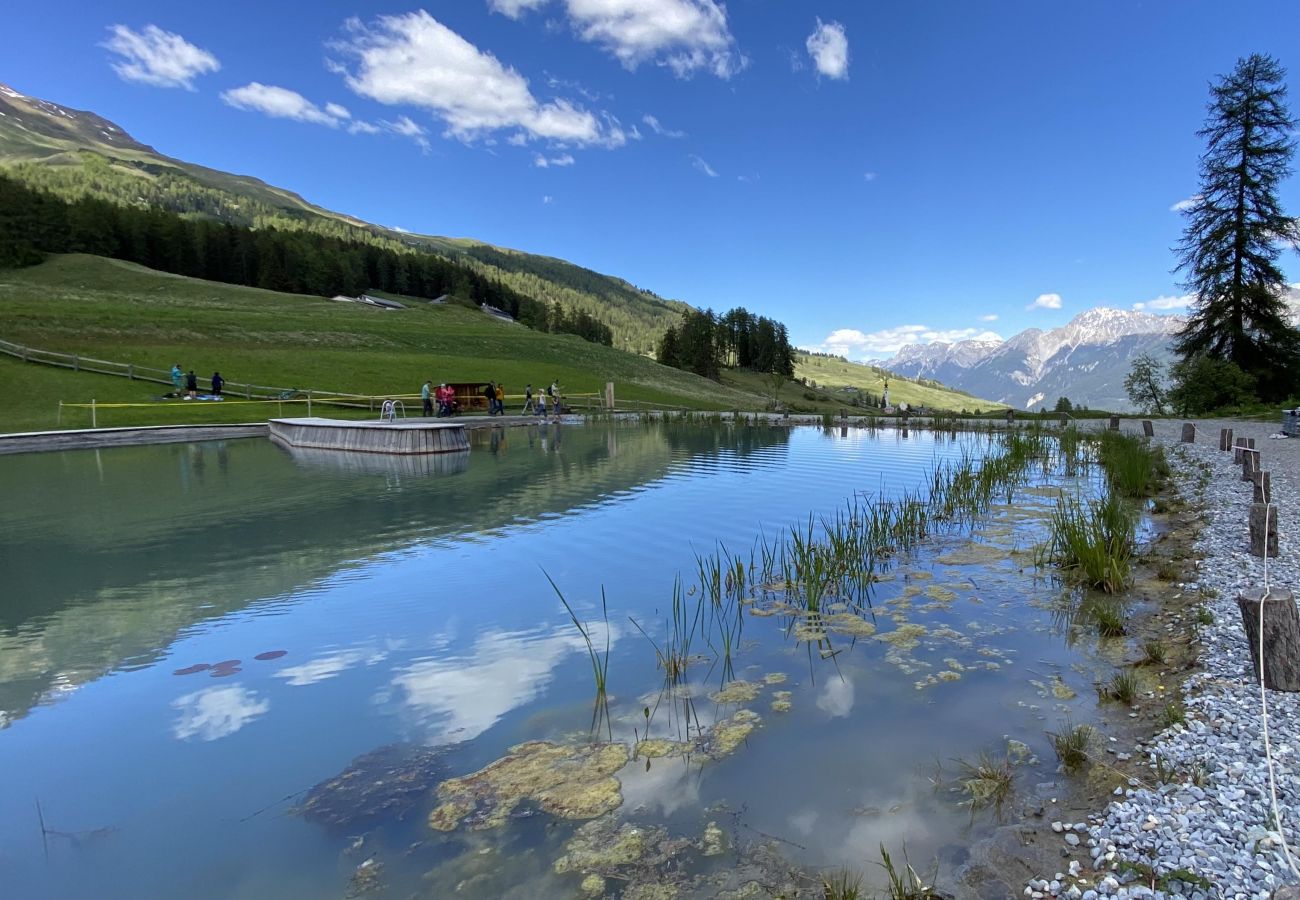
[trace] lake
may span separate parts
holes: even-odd
[[[1034,571],[1032,555],[1059,492],[1093,489],[1044,462],[974,523],[936,522],[927,540],[875,560],[875,579],[853,603],[827,596],[821,622],[791,612],[774,580],[754,578],[724,606],[712,602],[699,565],[714,555],[748,569],[763,545],[864,504],[926,493],[934,468],[981,456],[997,445],[988,435],[672,423],[596,424],[473,431],[470,454],[419,458],[292,453],[259,439],[5,457],[0,466],[0,591],[0,874],[9,897],[434,897],[713,896],[746,881],[808,885],[815,874],[847,865],[878,882],[880,846],[950,878],[998,813],[970,807],[960,761],[1010,759],[1018,785],[1048,780],[1058,765],[1045,732],[1096,714],[1092,684],[1108,664],[1093,641],[1073,639],[1060,611],[1061,586]],[[584,627],[608,684],[605,704],[596,704],[592,654],[564,602]]]

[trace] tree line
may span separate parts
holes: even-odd
[[[619,348],[651,355],[664,328],[679,321],[684,306],[622,281],[560,260],[468,242],[455,242],[413,234],[396,233],[356,220],[311,209],[294,196],[254,180],[211,170],[191,171],[183,165],[135,159],[109,159],[85,149],[71,155],[76,164],[21,162],[5,167],[5,171],[28,186],[44,190],[70,201],[89,196],[121,206],[150,207],[181,214],[188,219],[205,218],[260,230],[299,231],[370,245],[402,253],[426,253],[447,259],[553,309],[559,304],[568,312],[581,311],[610,327]]]
[[[739,306],[718,317],[711,311],[688,311],[680,327],[669,327],[660,340],[656,355],[659,363],[689,371],[714,380],[719,380],[722,368],[736,368],[793,378],[794,372],[794,355],[785,325],[768,317],[756,316]]]
[[[1176,271],[1185,273],[1184,285],[1195,297],[1187,322],[1175,337],[1176,360],[1170,368],[1146,353],[1136,359],[1124,383],[1130,399],[1145,409],[1193,414],[1291,399],[1300,394],[1300,332],[1289,322],[1285,279],[1277,262],[1284,243],[1300,249],[1300,223],[1285,214],[1277,197],[1280,183],[1291,174],[1290,163],[1296,150],[1296,123],[1286,108],[1285,72],[1273,57],[1257,54],[1239,60],[1233,72],[1212,85],[1206,124],[1198,133],[1207,143],[1200,161],[1200,188],[1184,213],[1186,220]]]
[[[84,253],[126,260],[168,273],[277,291],[322,296],[357,296],[370,289],[432,300],[446,295],[503,310],[528,327],[545,332],[574,334],[592,342],[612,346],[614,336],[610,327],[584,311],[538,301],[457,262],[425,252],[398,250],[348,238],[270,227],[257,228],[186,216],[156,208],[128,206],[89,196],[68,200],[0,174],[0,268],[38,264],[46,253]]]

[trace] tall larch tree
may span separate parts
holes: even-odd
[[[1184,358],[1207,356],[1229,360],[1256,378],[1262,399],[1279,399],[1295,391],[1300,365],[1300,333],[1288,323],[1284,277],[1276,262],[1283,243],[1296,243],[1300,236],[1296,221],[1285,215],[1277,198],[1278,185],[1290,174],[1290,162],[1295,152],[1294,125],[1286,107],[1285,72],[1273,57],[1257,54],[1239,60],[1234,71],[1212,87],[1207,124],[1198,134],[1208,143],[1200,162],[1201,188],[1188,210],[1177,270],[1186,273],[1185,286],[1197,296],[1186,326],[1177,334],[1176,347]]]

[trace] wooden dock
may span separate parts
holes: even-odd
[[[365,453],[406,455],[461,452],[470,450],[464,424],[425,419],[399,419],[395,421],[369,420],[345,420],[311,417],[273,419],[269,421],[270,436],[274,440],[290,447]]]

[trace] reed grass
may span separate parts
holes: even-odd
[[[1098,456],[1112,489],[1127,497],[1140,498],[1152,496],[1170,471],[1162,447],[1149,445],[1136,436],[1106,431],[1097,434]]]
[[[597,651],[591,636],[590,628],[582,623],[565,597],[549,574],[543,570],[545,576],[560,600],[578,631],[584,640],[593,672],[593,679],[596,692],[591,729],[594,734],[604,722],[610,740],[612,740],[612,723],[609,716],[607,687],[610,652],[610,634],[606,593],[602,585],[601,591],[602,611],[605,627],[605,645],[603,653]]]
[[[975,762],[959,761],[963,774],[961,785],[969,797],[973,809],[991,805],[1000,810],[1013,791],[1014,777],[1009,758],[998,762],[986,753],[982,753]]]
[[[1136,543],[1136,516],[1124,501],[1113,492],[1104,498],[1084,502],[1071,498],[1061,498],[1053,515],[1049,540],[1039,548],[1038,563],[1053,562],[1084,585],[1113,593],[1123,590],[1130,578],[1131,562]]]
[[[1142,645],[1143,655],[1138,664],[1143,665],[1163,665],[1168,662],[1169,654],[1169,648],[1164,642],[1157,638],[1144,640]]]
[[[1136,700],[1141,688],[1140,679],[1132,672],[1119,672],[1108,682],[1104,689],[1105,696],[1131,706]]]
[[[1177,701],[1171,701],[1162,708],[1157,718],[1158,723],[1162,729],[1171,727],[1175,725],[1186,725],[1186,714],[1185,709],[1181,702]]]
[[[1048,732],[1059,760],[1067,771],[1074,772],[1081,768],[1088,760],[1088,751],[1096,733],[1094,728],[1088,724],[1072,725],[1068,721],[1060,733]]]
[[[886,896],[890,900],[939,900],[943,895],[936,892],[933,886],[937,869],[924,878],[908,861],[905,846],[903,852],[903,864],[901,870],[896,867],[885,845],[881,842],[880,847],[881,860],[878,864],[884,869],[887,877]]]
[[[862,875],[854,872],[845,867],[823,878],[824,900],[856,900],[863,896],[861,890]]]

